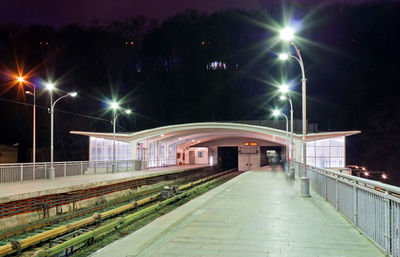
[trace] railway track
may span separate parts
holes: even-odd
[[[207,169],[201,172],[195,171],[189,171],[176,174],[167,174],[148,178],[138,179],[117,184],[81,190],[72,191],[67,193],[49,195],[45,196],[26,199],[0,204],[0,219],[9,217],[15,215],[38,211],[39,210],[45,213],[52,207],[60,206],[99,196],[105,195],[130,188],[137,188],[146,185],[152,185],[161,181],[173,183],[177,184],[177,180],[184,182],[192,181],[209,175],[216,172],[211,169]],[[134,197],[141,197],[161,190],[162,187],[134,193],[132,196],[123,197],[93,206],[80,209],[67,213],[57,215],[56,217],[48,217],[34,222],[9,229],[0,230],[0,247],[3,241],[13,237],[33,231],[65,221],[104,209],[110,206],[125,202],[130,200]]]
[[[50,226],[42,227],[40,232],[37,230],[27,234],[19,235],[9,239],[4,245],[0,246],[0,256],[15,254],[21,256],[67,256],[95,243],[95,241],[105,233],[116,233],[121,236],[121,231],[127,227],[132,226],[132,223],[161,210],[167,208],[171,208],[171,204],[187,199],[194,196],[200,191],[207,190],[207,187],[220,183],[241,173],[230,170],[212,175],[175,188],[182,193],[175,195],[171,194],[172,197],[165,197],[171,190],[162,193],[146,192],[126,205],[122,198],[113,205],[111,203],[103,208],[95,208],[78,213],[71,214],[71,218],[66,218],[62,221],[56,224],[50,222]],[[101,209],[105,211],[100,213],[96,212]],[[164,201],[160,198],[164,195]],[[34,224],[31,229],[38,225]],[[150,193],[154,194],[144,197]]]

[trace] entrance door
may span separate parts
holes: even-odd
[[[243,147],[239,147],[239,171],[245,171],[260,167],[260,155],[259,148],[256,146],[241,146]]]
[[[190,165],[194,165],[195,163],[195,151],[189,151],[189,163]]]

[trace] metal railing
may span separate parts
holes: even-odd
[[[150,158],[148,161],[148,166],[149,168],[162,167],[173,166],[177,165],[176,160],[175,158]]]
[[[49,178],[49,174],[50,162],[41,162],[36,164],[28,163],[0,164],[0,183],[45,179]],[[62,177],[79,175],[112,173],[112,161],[74,161],[72,162],[54,162],[55,174],[56,177]],[[116,172],[121,172],[141,170],[143,166],[141,161],[137,160],[118,160],[116,163]]]
[[[307,165],[307,173],[310,179],[311,187],[335,207],[344,216],[352,223],[366,236],[371,240],[389,256],[400,257],[400,187],[398,187],[367,179],[361,178],[335,171],[315,167]],[[302,176],[302,171],[305,167],[301,163],[293,162],[298,177]]]

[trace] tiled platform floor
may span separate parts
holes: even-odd
[[[193,200],[165,215],[132,234],[98,251],[93,256],[131,256],[140,257],[151,256],[174,257],[225,256],[233,257],[237,256],[246,257],[289,257],[293,256],[318,257],[336,256],[355,257],[377,257],[385,255],[366,238],[362,235],[327,202],[313,192],[311,198],[303,198],[299,196],[299,183],[286,180],[284,172],[264,171],[247,172]]]

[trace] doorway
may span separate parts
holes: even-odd
[[[218,164],[219,170],[226,170],[238,168],[238,147],[218,147]]]

